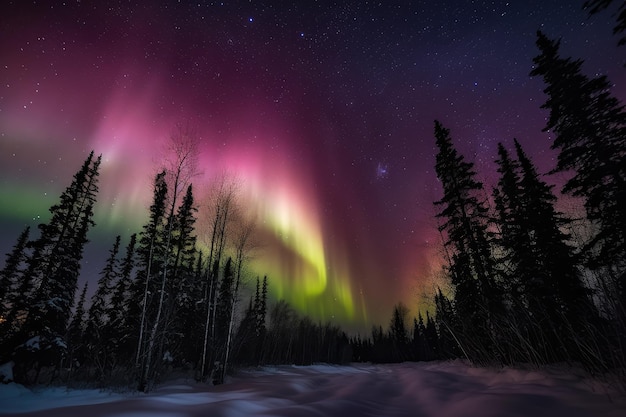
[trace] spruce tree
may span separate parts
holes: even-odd
[[[97,288],[91,299],[91,303],[88,314],[88,337],[95,339],[99,339],[99,334],[108,324],[110,320],[108,313],[111,308],[111,303],[112,285],[117,279],[117,272],[118,256],[121,238],[118,234],[115,239],[114,243],[110,251],[104,267],[100,274]]]
[[[28,242],[30,230],[30,226],[27,226],[19,236],[17,242],[10,253],[7,254],[4,268],[0,272],[0,326],[5,322],[7,313],[11,308],[17,295],[16,292],[21,276],[24,263],[27,259],[26,249]]]
[[[153,200],[149,210],[149,220],[141,232],[137,250],[138,271],[129,289],[129,299],[128,310],[125,327],[135,329],[135,334],[131,339],[135,345],[135,365],[141,369],[141,362],[144,358],[144,348],[146,327],[148,320],[154,313],[154,296],[158,290],[154,278],[159,275],[165,254],[163,238],[163,232],[165,225],[164,220],[166,208],[166,201],[168,193],[165,177],[166,173],[162,171],[156,175],[154,181]]]
[[[226,334],[230,317],[231,306],[233,301],[233,292],[234,274],[232,262],[232,259],[229,257],[223,269],[224,271],[222,279],[220,284],[216,318],[216,337],[218,338],[220,345],[225,342]]]
[[[450,255],[449,273],[455,292],[455,305],[463,324],[464,331],[469,338],[469,331],[476,345],[475,354],[485,354],[493,338],[497,320],[503,314],[502,295],[496,280],[495,263],[491,253],[488,230],[489,222],[488,209],[481,197],[484,186],[475,178],[476,174],[472,163],[466,162],[453,146],[449,130],[443,127],[439,122],[435,120],[435,135],[438,152],[436,159],[436,172],[443,188],[443,197],[434,203],[442,208],[437,217],[444,220],[439,229],[445,234],[444,246]]]
[[[87,359],[85,346],[88,342],[85,338],[85,303],[88,286],[88,282],[85,282],[73,315],[69,324],[67,333],[68,351],[68,357],[67,366],[71,375],[74,369],[83,365]]]
[[[33,255],[28,259],[27,279],[31,280],[37,287],[32,300],[32,304],[22,327],[24,341],[32,340],[30,344],[24,345],[33,347],[36,351],[43,352],[47,350],[46,355],[51,358],[62,353],[66,346],[64,338],[74,299],[84,246],[87,241],[87,232],[94,223],[92,219],[94,206],[98,189],[98,172],[102,156],[95,159],[92,151],[81,168],[74,176],[72,183],[61,195],[59,204],[54,205],[50,208],[51,218],[48,223],[39,225],[40,237],[33,242]]]
[[[109,357],[112,352],[108,352],[107,347],[111,334],[109,311],[111,310],[112,284],[116,281],[117,277],[118,256],[121,238],[118,234],[115,239],[113,246],[110,251],[104,267],[100,274],[97,288],[91,299],[91,304],[88,313],[88,317],[85,335],[87,340],[87,344],[91,363],[97,367],[99,379],[103,377],[105,372],[110,371],[109,362]]]
[[[0,361],[9,360],[13,354],[13,348],[22,341],[21,328],[22,324],[27,316],[32,303],[32,299],[34,291],[34,284],[31,275],[23,268],[28,268],[29,255],[24,249],[31,246],[31,242],[27,241],[28,237],[25,231],[18,239],[18,242],[11,253],[7,257],[7,261],[3,273],[4,284],[7,292],[1,302],[3,314],[0,323]],[[23,246],[22,250],[18,249]]]
[[[598,225],[598,231],[587,248],[588,265],[593,267],[606,266],[617,268],[617,275],[624,277],[626,254],[626,161],[626,112],[618,100],[610,94],[611,84],[605,75],[590,79],[581,72],[583,61],[559,56],[560,41],[553,41],[538,31],[536,43],[541,53],[534,58],[534,67],[530,75],[542,77],[547,86],[544,91],[549,99],[541,106],[551,112],[545,129],[555,133],[552,148],[559,151],[557,165],[553,172],[574,172],[564,185],[563,192],[583,198],[588,219]]]
[[[189,185],[174,219],[174,225],[172,229],[171,247],[170,276],[167,287],[167,296],[164,307],[163,320],[167,327],[161,331],[166,335],[162,340],[163,344],[167,339],[167,347],[164,343],[162,349],[166,349],[172,353],[180,349],[182,344],[187,342],[183,338],[190,324],[181,318],[187,318],[195,322],[196,318],[194,314],[196,309],[195,301],[199,299],[196,290],[196,237],[194,233],[195,218],[194,214],[197,210],[194,205],[192,185]]]
[[[541,352],[542,357],[532,360],[564,360],[574,347],[572,326],[579,327],[585,321],[594,319],[595,311],[584,286],[574,250],[569,244],[569,237],[562,229],[569,221],[553,207],[557,199],[550,186],[541,179],[535,167],[523,150],[519,142],[515,140],[517,160],[512,159],[502,144],[498,144],[500,180],[494,192],[501,234],[498,240],[503,254],[502,262],[507,265],[505,272],[507,281],[511,283],[509,287],[512,310],[510,320],[519,326],[514,329],[513,334],[523,333],[536,352]],[[582,328],[577,332],[583,334]]]
[[[406,327],[406,318],[408,314],[408,309],[404,304],[400,303],[394,307],[390,324],[390,332],[391,340],[394,346],[393,352],[389,352],[394,356],[390,359],[394,362],[400,362],[408,359],[408,340],[409,342],[408,333]]]
[[[26,227],[19,237],[11,252],[7,254],[4,268],[0,273],[0,363],[10,360],[11,354],[11,350],[14,344],[19,325],[30,306],[30,299],[33,289],[32,281],[24,273],[25,262],[29,259],[27,250],[30,227]]]
[[[520,165],[521,177],[520,185],[523,191],[521,197],[526,210],[527,228],[533,244],[532,259],[527,259],[527,264],[535,266],[535,286],[529,285],[525,292],[527,299],[538,301],[537,310],[543,312],[553,322],[543,328],[554,328],[556,339],[554,345],[560,345],[559,350],[551,349],[551,354],[560,360],[559,354],[567,354],[569,358],[585,361],[589,360],[588,349],[596,344],[599,317],[591,298],[591,292],[585,287],[574,248],[569,244],[571,238],[563,231],[570,221],[554,208],[557,199],[550,186],[540,179],[535,167],[523,150],[519,142],[515,140],[516,155]]]
[[[129,326],[127,319],[128,312],[130,311],[130,304],[137,304],[137,299],[131,299],[130,289],[132,284],[132,273],[135,266],[136,234],[132,234],[125,250],[125,254],[119,265],[116,275],[118,278],[113,286],[110,307],[107,313],[110,320],[110,334],[109,338],[106,342],[108,351],[113,352],[118,363],[127,361],[129,362],[133,352],[133,347],[129,346],[128,341],[132,339],[131,335],[135,331],[135,327]]]
[[[436,311],[434,319],[438,330],[440,351],[439,354],[441,359],[445,359],[457,357],[461,351],[458,345],[457,335],[460,329],[458,324],[458,320],[451,301],[443,294],[439,287],[435,296],[435,305]]]

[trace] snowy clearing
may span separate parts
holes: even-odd
[[[578,417],[591,416],[626,417],[626,398],[613,392],[605,385],[562,372],[506,370],[500,371],[469,367],[459,362],[443,363],[409,363],[389,365],[365,365],[341,366],[319,365],[307,367],[287,366],[261,368],[241,371],[224,385],[210,386],[187,380],[170,381],[150,394],[126,393],[109,393],[96,390],[72,390],[53,388],[30,390],[16,384],[0,385],[0,415],[62,417],[83,416],[147,417],[228,416],[404,416],[428,417],[487,416]]]

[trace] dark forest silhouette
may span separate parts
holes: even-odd
[[[556,209],[557,197],[516,138],[512,150],[499,143],[496,164],[499,180],[490,191],[478,180],[474,165],[455,149],[451,131],[435,120],[434,135],[438,151],[434,168],[443,188],[436,218],[443,239],[444,269],[450,288],[433,294],[435,309],[410,318],[407,306],[395,305],[388,327],[374,326],[370,337],[348,337],[339,327],[298,315],[284,300],[268,306],[271,279],[257,277],[255,290],[246,307],[241,307],[243,271],[253,245],[254,226],[239,214],[236,183],[224,177],[214,182],[208,242],[204,251],[197,248],[196,204],[192,186],[197,152],[193,131],[179,126],[172,137],[171,158],[154,178],[152,203],[142,231],[129,237],[124,249],[119,235],[111,247],[91,300],[87,300],[87,286],[77,294],[81,260],[96,203],[100,157],[90,154],[51,210],[50,222],[39,225],[39,236],[32,238],[28,227],[20,235],[0,274],[0,363],[14,361],[14,380],[25,384],[89,382],[100,386],[127,385],[147,392],[173,370],[184,370],[200,381],[223,382],[225,373],[239,365],[341,363],[353,361],[393,362],[463,358],[480,365],[543,365],[563,362],[580,365],[595,375],[613,375],[626,382],[626,111],[610,92],[610,83],[605,76],[590,78],[582,73],[582,61],[559,56],[559,42],[537,32],[538,49],[531,75],[543,78],[547,99],[542,107],[550,112],[545,130],[553,133],[552,149],[559,153],[553,172],[567,175],[562,193],[581,199],[585,212],[584,222],[591,232],[587,239],[574,238],[571,233],[578,225]],[[607,7],[611,1],[591,1],[584,4],[593,14]],[[615,31],[623,32],[623,7]]]

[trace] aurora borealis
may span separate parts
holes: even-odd
[[[82,278],[94,282],[116,233],[127,237],[140,229],[147,216],[152,179],[163,157],[163,146],[174,126],[181,122],[194,126],[200,138],[199,175],[193,181],[200,205],[213,177],[226,171],[239,178],[249,214],[256,216],[261,241],[251,273],[269,276],[271,297],[287,299],[300,312],[367,330],[371,324],[386,324],[393,305],[402,300],[414,315],[422,302],[420,293],[432,290],[440,275],[441,251],[433,204],[440,196],[434,169],[433,119],[449,127],[460,151],[476,164],[482,180],[489,184],[495,176],[496,143],[519,139],[544,173],[552,169],[549,134],[541,132],[547,114],[539,108],[544,101],[542,81],[530,77],[536,30],[540,28],[550,37],[563,37],[563,53],[584,59],[587,74],[607,74],[615,84],[615,96],[624,97],[624,49],[616,48],[609,12],[588,18],[580,2],[530,1],[259,2],[255,1],[179,2],[37,2],[5,1],[0,8],[0,202],[1,252],[8,253],[22,227],[42,219],[91,149],[103,154],[99,201]]]

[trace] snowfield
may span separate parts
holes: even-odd
[[[626,398],[605,385],[563,372],[504,370],[500,371],[469,367],[457,361],[441,363],[410,363],[387,365],[356,364],[352,366],[319,365],[306,367],[289,366],[269,367],[240,371],[223,385],[213,386],[182,380],[168,382],[150,394],[104,392],[96,390],[69,390],[62,388],[47,388],[30,390],[16,384],[0,385],[0,415],[23,416],[97,417],[102,416],[126,417],[249,416],[371,416],[458,417],[462,416],[601,417],[626,417]]]

